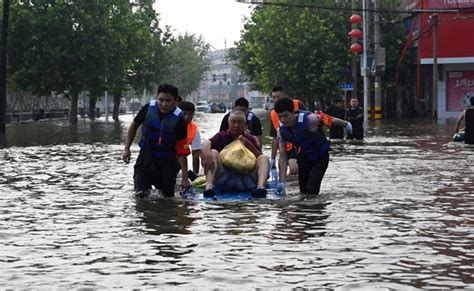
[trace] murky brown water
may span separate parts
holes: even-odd
[[[335,142],[320,197],[305,197],[298,194],[295,181],[291,182],[288,196],[282,201],[227,203],[209,203],[167,199],[136,201],[132,194],[133,164],[126,165],[121,161],[122,143],[130,117],[124,116],[122,123],[82,122],[75,128],[62,121],[7,126],[7,138],[0,141],[0,287],[9,288],[55,289],[78,288],[108,289],[115,288],[249,289],[254,288],[344,288],[349,289],[474,288],[474,148],[450,141],[453,125],[424,120],[384,121],[378,124],[371,123],[364,143]],[[198,114],[204,137],[210,137],[219,125],[222,114]]]

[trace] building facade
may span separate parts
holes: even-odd
[[[208,52],[208,57],[210,65],[209,71],[205,75],[200,84],[200,88],[195,101],[205,100],[212,104],[213,103],[223,103],[229,108],[231,108],[235,100],[240,97],[245,97],[250,101],[252,105],[263,106],[263,100],[265,99],[259,91],[249,91],[249,84],[241,81],[241,74],[236,61],[228,60],[227,55],[230,49],[221,49]]]
[[[466,105],[466,101],[470,96],[474,96],[474,0],[418,0],[415,7],[422,12],[418,14],[419,38],[418,46],[419,54],[419,62],[422,72],[421,80],[422,84],[422,100],[428,108],[433,108],[434,114],[441,118],[448,118],[457,117]],[[437,77],[433,76],[436,71],[433,65],[436,61],[437,65]],[[432,93],[437,87],[437,94]],[[437,82],[437,86],[433,86],[433,82]]]

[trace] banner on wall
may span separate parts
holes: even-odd
[[[446,93],[447,99],[447,111],[461,111],[465,109],[469,101],[470,97],[474,96],[474,71],[452,71],[447,73]]]
[[[474,56],[474,42],[468,39],[474,39],[474,0],[425,0],[417,3],[424,3],[417,8],[425,9],[458,9],[462,12],[444,13],[438,13],[438,63],[471,63]],[[419,44],[421,61],[426,64],[432,63],[433,53],[433,34],[430,28],[420,35],[420,42]],[[432,13],[420,13],[420,27],[429,27],[428,21]],[[448,61],[442,59],[448,58]]]

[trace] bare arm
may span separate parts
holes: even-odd
[[[262,141],[263,143],[262,135],[258,135],[260,136],[256,136],[256,138],[260,148],[258,149],[262,150]]]
[[[331,117],[332,119],[332,124],[333,126],[344,127],[346,126],[348,122],[341,119],[335,117]]]
[[[130,148],[136,135],[137,129],[141,126],[133,121],[132,121],[127,132],[124,150],[122,157],[124,162],[127,163],[131,162],[130,161],[131,153]]]
[[[188,173],[187,175],[188,169],[187,157],[183,155],[184,156],[178,156],[178,162],[181,168],[182,175],[181,190],[184,190],[191,185],[188,179]]]
[[[464,110],[465,111],[461,112],[460,116],[458,118],[454,132],[457,133],[460,129],[461,124],[463,121],[464,120],[466,111]]]
[[[204,171],[204,173],[207,173],[208,171],[213,169],[214,165],[212,154],[211,142],[208,140],[204,140],[203,142],[201,152],[202,150],[202,161],[201,161]]]
[[[286,171],[288,164],[288,159],[286,149],[286,142],[280,139],[281,140],[279,144],[280,152],[279,161],[278,159],[279,175],[279,180],[280,182],[284,182],[286,181],[287,169]]]
[[[201,156],[202,151],[200,150],[193,150],[192,153],[192,160],[193,172],[197,174],[199,173],[199,167],[200,167],[199,163],[199,159]]]
[[[308,115],[308,128],[310,131],[317,132],[318,128],[320,122],[322,122],[318,115],[316,114],[312,114]],[[344,127],[348,124],[348,121],[343,120],[338,118],[327,115],[326,116],[330,118],[330,122],[331,126]]]
[[[275,159],[277,153],[278,147],[278,137],[274,137],[272,138],[271,155],[271,159]]]

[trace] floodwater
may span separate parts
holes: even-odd
[[[4,288],[27,289],[133,289],[245,289],[258,288],[275,289],[304,288],[408,290],[417,288],[438,289],[474,289],[474,147],[450,141],[454,122],[440,123],[429,120],[390,120],[369,123],[364,143],[334,142],[330,164],[322,185],[320,196],[306,197],[299,194],[293,178],[285,200],[230,203],[208,203],[200,201],[186,201],[179,199],[134,200],[132,188],[133,163],[126,165],[121,160],[123,141],[131,116],[122,116],[121,123],[81,120],[78,126],[72,127],[63,121],[7,125],[7,135],[0,141],[0,285]],[[198,114],[196,118],[200,124],[204,137],[210,137],[218,127],[223,114]],[[132,154],[135,159],[138,151],[135,145]]]

